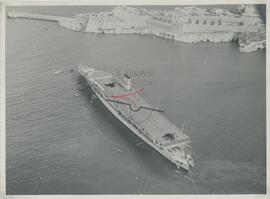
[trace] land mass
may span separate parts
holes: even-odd
[[[228,42],[233,40],[238,41],[240,52],[252,52],[266,47],[266,30],[264,22],[256,9],[253,5],[242,5],[234,11],[223,9],[208,9],[196,7],[177,7],[171,10],[154,10],[142,8],[126,6],[118,6],[109,12],[91,13],[79,13],[72,17],[53,16],[18,12],[8,12],[8,17],[13,18],[19,18],[43,20],[58,22],[60,26],[76,31],[96,33],[109,33],[116,34],[127,33],[150,34],[165,38],[183,42],[195,43],[200,42]]]

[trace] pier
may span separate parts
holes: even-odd
[[[65,17],[54,16],[48,15],[35,14],[31,13],[18,12],[10,11],[12,12],[8,12],[8,17],[13,18],[21,18],[25,19],[40,20],[46,21],[59,22],[59,21],[64,19]]]

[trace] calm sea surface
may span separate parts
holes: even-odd
[[[56,23],[31,20],[7,19],[6,58],[6,172],[7,194],[183,194],[266,193],[266,129],[265,72],[266,68],[265,51],[250,53],[240,53],[235,43],[205,43],[195,44],[181,43],[152,36],[95,34],[75,32],[59,27]],[[153,71],[152,77],[136,77],[137,85],[145,88],[144,97],[153,104],[159,103],[167,118],[180,128],[185,121],[185,133],[191,137],[196,167],[192,170],[193,184],[184,171],[176,172],[176,167],[141,141],[122,125],[99,103],[90,104],[90,94],[76,71],[78,64],[85,64],[116,74],[125,71]],[[78,12],[97,12],[111,9],[111,7],[22,7],[13,10],[67,16],[71,16]],[[60,74],[53,74],[59,70]]]

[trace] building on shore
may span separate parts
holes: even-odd
[[[194,43],[203,41],[214,42],[227,42],[233,40],[238,40],[239,44],[239,48],[241,52],[248,52],[255,51],[266,46],[265,31],[265,25],[257,11],[253,5],[242,5],[233,12],[225,9],[208,9],[196,7],[180,7],[170,10],[153,10],[135,7],[123,6],[119,6],[115,8],[110,12],[90,13],[82,13],[76,14],[74,18],[52,16],[40,15],[28,13],[21,13],[9,12],[8,17],[24,18],[53,21],[58,21],[59,25],[72,30],[77,31],[97,33],[112,33],[116,34],[125,33],[150,34],[178,41]]]

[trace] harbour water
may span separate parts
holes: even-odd
[[[236,43],[209,43],[191,44],[178,42],[147,35],[134,35],[96,34],[75,32],[58,27],[56,23],[32,20],[7,19],[6,60],[6,176],[7,194],[199,194],[266,193],[266,124],[265,77],[266,63],[264,50],[252,53],[240,53]],[[90,94],[76,72],[78,64],[85,64],[117,75],[125,71],[150,71],[153,75],[136,77],[137,85],[145,89],[144,97],[153,104],[160,103],[166,117],[180,128],[185,121],[185,132],[192,140],[193,154],[195,166],[191,173],[193,182],[183,170],[176,171],[176,167],[141,141],[122,125],[99,103],[90,104]],[[78,12],[111,10],[111,6],[100,7],[33,7],[7,8],[9,10],[66,16],[72,16]]]

